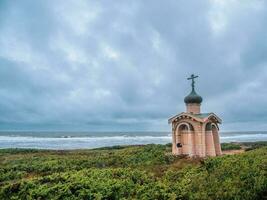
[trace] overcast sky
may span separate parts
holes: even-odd
[[[185,110],[183,99],[190,91],[190,83],[185,79],[193,73],[200,75],[196,82],[196,90],[203,97],[202,112],[214,112],[224,120],[221,129],[225,131],[234,130],[267,130],[267,3],[263,0],[212,0],[208,1],[172,0],[163,1],[147,0],[116,0],[112,1],[68,0],[0,0],[0,130],[62,130],[125,131],[149,130],[156,131],[170,131],[170,127],[167,123],[168,118]]]

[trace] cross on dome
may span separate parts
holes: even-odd
[[[195,87],[195,78],[198,78],[198,76],[196,76],[193,74],[188,78],[186,79],[188,80],[192,80],[192,82],[191,84],[193,91]]]

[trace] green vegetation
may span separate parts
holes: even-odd
[[[172,156],[170,145],[146,145],[144,146],[137,146],[106,148],[91,150],[57,151],[10,149],[0,150],[0,199],[76,199],[204,199],[262,199],[267,198],[267,148],[263,145],[254,146],[256,149],[236,155],[227,155],[214,158],[202,159],[193,159]],[[222,145],[226,149],[238,148],[230,145]],[[249,144],[250,149],[253,144]]]
[[[245,145],[245,150],[247,151],[255,149],[262,147],[267,146],[267,141],[262,141],[258,142],[246,142],[242,144]]]
[[[242,149],[241,144],[237,143],[223,143],[221,144],[221,148],[224,152],[224,150],[238,150]]]

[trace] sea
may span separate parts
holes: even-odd
[[[104,147],[108,147],[120,145],[133,145],[156,144],[166,144],[171,142],[171,132],[49,132],[23,131],[25,132],[17,131],[2,131],[0,134],[0,149],[7,148],[22,148],[45,149],[65,150],[74,149],[90,149]],[[220,132],[220,141],[228,143],[231,142],[246,142],[263,141],[267,141],[267,131],[251,131],[249,132]]]

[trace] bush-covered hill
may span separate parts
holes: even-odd
[[[106,148],[91,150],[57,151],[10,149],[0,150],[0,199],[80,199],[206,199],[267,199],[267,149],[265,142],[258,145],[254,144],[245,144],[251,150],[237,155],[227,155],[215,158],[201,159],[191,159],[183,157],[175,157],[171,155],[170,145],[153,145]],[[222,149],[238,149],[237,144],[230,145],[224,144]]]

